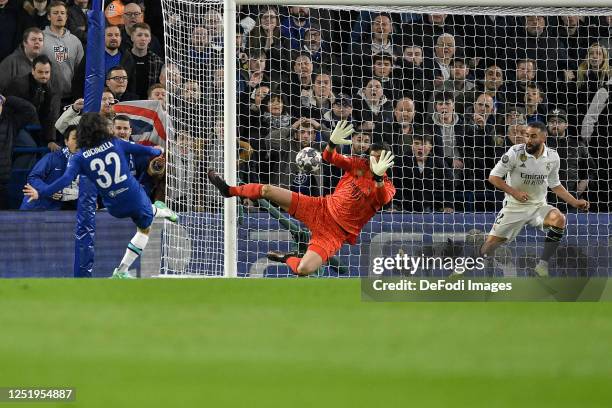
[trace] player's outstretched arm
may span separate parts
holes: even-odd
[[[46,184],[41,181],[41,182],[37,184],[37,188],[35,188],[29,183],[24,187],[23,191],[24,195],[29,197],[29,201],[36,200],[42,197],[48,197],[61,190],[71,184],[71,183],[79,172],[79,163],[76,158],[78,156],[74,156],[70,159],[70,163],[63,175],[61,177],[51,184]]]
[[[586,211],[589,209],[590,204],[588,201],[581,199],[576,199],[572,194],[568,192],[564,186],[561,184],[557,186],[550,189],[552,190],[558,197],[564,201],[569,205],[576,208]]]
[[[159,146],[153,147],[141,145],[136,143],[132,143],[119,139],[114,139],[123,150],[125,152],[131,154],[135,156],[159,156],[164,153],[164,149]]]

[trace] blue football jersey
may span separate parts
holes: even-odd
[[[142,187],[132,174],[128,157],[131,155],[136,157],[141,156],[156,156],[162,153],[161,149],[130,143],[117,138],[106,140],[100,145],[86,150],[82,150],[71,157],[63,176],[55,182],[40,189],[38,195],[49,196],[70,183],[79,174],[86,176],[95,184],[106,207],[111,211],[120,207],[129,208],[135,203],[141,203]]]

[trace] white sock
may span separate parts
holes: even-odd
[[[154,205],[152,205],[153,209],[154,217],[157,218],[164,218],[169,217],[172,215],[172,211],[169,209],[160,209],[158,208]]]
[[[130,242],[123,258],[119,267],[118,268],[118,272],[126,272],[132,264],[135,261],[145,248],[149,240],[149,236],[139,231],[137,232]]]

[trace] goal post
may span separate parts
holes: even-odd
[[[259,49],[245,47],[245,37],[261,34],[257,15],[243,11],[251,6],[273,6],[279,22],[291,17],[288,3],[274,0],[162,0],[166,38],[166,66],[178,75],[167,75],[169,124],[168,199],[170,208],[182,214],[180,226],[166,225],[164,233],[162,275],[183,277],[291,276],[286,269],[270,267],[264,257],[267,249],[291,249],[296,247],[282,214],[252,203],[220,198],[207,182],[206,171],[210,168],[222,174],[230,185],[252,180],[292,187],[295,181],[293,158],[297,148],[287,142],[300,127],[298,121],[307,116],[316,122],[316,142],[325,142],[332,119],[323,125],[323,115],[332,111],[333,101],[360,99],[372,66],[367,58],[333,55],[329,63],[311,61],[314,68],[311,76],[314,82],[318,73],[330,76],[333,97],[324,106],[325,100],[311,88],[294,83],[293,63],[303,50],[285,38],[271,40],[272,47]],[[400,204],[386,209],[365,228],[363,244],[342,250],[339,260],[351,272],[342,276],[363,276],[370,267],[373,257],[408,252],[428,251],[437,254],[455,250],[451,241],[463,243],[474,229],[487,233],[501,204],[501,194],[483,186],[486,180],[484,168],[476,166],[476,170],[457,187],[453,168],[452,200],[459,203],[452,215],[427,206],[405,207]],[[491,18],[484,22],[496,27],[497,16],[520,17],[541,15],[552,21],[558,17],[575,15],[591,23],[604,16],[612,15],[612,0],[588,0],[579,2],[564,0],[486,0],[389,0],[385,1],[347,0],[304,0],[299,5],[317,11],[320,19],[311,24],[325,37],[325,30],[337,30],[324,40],[333,52],[351,53],[353,33],[340,32],[341,27],[353,27],[357,20],[334,22],[331,11],[365,13],[373,16],[383,13],[392,17],[393,30],[406,26],[403,14],[415,15],[414,26],[423,25],[423,17],[434,12],[459,17],[460,23],[449,22],[449,33],[417,31],[415,47],[425,48],[424,43],[435,43],[443,33],[477,45],[477,28],[465,34],[466,15]],[[592,214],[568,213],[567,258],[594,259],[585,274],[599,274],[606,270],[611,258],[606,236],[611,235],[608,221],[609,192],[601,191],[605,176],[600,158],[595,157],[595,165],[585,170],[600,178],[588,180],[584,197],[599,197],[601,205]],[[395,77],[381,87],[390,86],[391,118],[398,99],[409,96],[416,108],[413,128],[430,129],[436,99],[447,92],[445,87],[438,88],[437,79],[429,78],[426,92],[408,92],[404,87],[401,55],[394,55],[393,70]],[[498,62],[485,65],[474,62],[481,55],[479,50],[462,50],[466,65],[473,64],[470,80],[477,90],[485,81],[485,70],[496,64],[501,66],[505,93],[519,81],[511,78],[517,59],[534,59],[517,46],[499,45],[499,56],[496,49],[487,53],[487,58]],[[532,82],[539,86],[547,107],[530,115],[544,123],[556,108],[571,110],[573,88],[553,82],[562,75],[563,68],[553,74],[552,69]],[[507,259],[519,256],[525,259],[498,273],[523,275],[534,248],[541,251],[543,236],[530,229],[517,244],[512,244]],[[321,194],[329,193],[338,174],[321,171],[312,182]],[[490,160],[498,159],[510,126],[506,122],[493,124],[501,132],[493,143]],[[250,77],[249,64],[258,64],[257,57],[248,53],[264,53],[263,81]],[[277,96],[288,113],[273,117],[262,104]],[[367,129],[373,140],[392,127],[373,123],[373,129]],[[517,44],[526,43],[515,26],[506,35]],[[478,95],[462,101],[462,108],[471,109]],[[445,176],[433,183],[444,193],[447,189]],[[578,52],[583,60],[590,45],[590,37]],[[442,66],[441,79],[448,81],[450,65]],[[493,98],[497,116],[504,116],[506,107],[497,112],[498,99]],[[585,113],[564,112],[578,121]],[[546,61],[538,55],[533,64],[545,66]],[[580,60],[568,70],[577,76]],[[580,248],[581,239],[598,248]],[[604,146],[585,146],[591,154]],[[416,179],[415,173],[402,172],[402,177]],[[269,45],[264,39],[253,43],[265,48]],[[320,275],[341,276],[327,269]],[[565,57],[560,66],[569,67],[569,58]],[[367,121],[362,114],[359,126]],[[513,105],[526,105],[516,99]],[[258,136],[244,135],[252,130]],[[439,154],[434,145],[432,155]]]

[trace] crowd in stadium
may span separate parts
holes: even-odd
[[[239,176],[243,182],[273,183],[312,195],[329,194],[341,174],[326,165],[319,174],[299,174],[294,157],[305,146],[322,149],[337,121],[348,120],[358,129],[346,154],[363,154],[372,142],[388,142],[397,158],[391,176],[399,192],[388,210],[449,212],[493,210],[501,204],[500,196],[486,180],[491,169],[509,147],[522,142],[527,124],[540,121],[548,127],[548,145],[557,149],[562,159],[561,181],[573,195],[592,201],[591,210],[610,211],[608,119],[612,17],[491,16],[391,13],[296,7],[242,6],[237,21]],[[201,150],[218,153],[216,140],[223,135],[217,109],[223,82],[223,33],[221,13],[209,10],[197,21],[182,18],[180,6],[168,15],[167,26],[175,35],[165,40],[169,63],[164,65],[164,36],[160,1],[125,2],[105,1],[105,84],[101,112],[113,121],[115,136],[129,139],[133,121],[115,112],[116,103],[137,100],[159,100],[165,110],[166,93],[181,158],[175,163],[176,178],[188,188],[195,174],[203,174],[208,160],[186,160],[187,155],[206,156]],[[0,0],[0,208],[10,208],[13,191],[19,192],[24,173],[46,170],[35,164],[45,147],[58,156],[69,154],[69,135],[83,108],[88,0],[50,1],[28,0]],[[163,193],[163,177],[152,175],[146,163],[133,165],[153,195]],[[70,208],[70,191],[59,195],[53,209]]]

